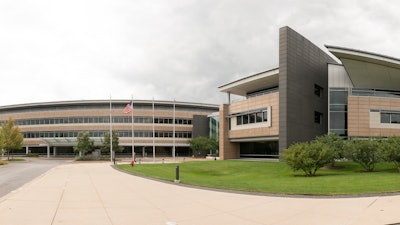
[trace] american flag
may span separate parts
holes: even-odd
[[[123,113],[127,114],[131,112],[133,108],[133,102],[131,99],[130,103],[127,104],[123,110]]]

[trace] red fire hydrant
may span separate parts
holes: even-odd
[[[133,159],[131,162],[131,167],[134,167],[135,161]]]

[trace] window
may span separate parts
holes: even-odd
[[[248,124],[248,115],[243,115],[243,124]]]
[[[238,116],[237,119],[237,125],[241,125],[242,123],[242,116]]]
[[[268,115],[267,111],[263,111],[262,114],[263,112],[263,121],[268,121]]]
[[[323,92],[323,88],[320,86],[316,84],[314,86],[314,94],[319,97],[321,97]]]
[[[400,112],[396,111],[383,111],[385,112],[381,112],[380,117],[381,115],[381,123],[396,124],[400,124]]]
[[[330,93],[330,104],[338,104],[347,105],[348,92],[347,90],[343,91],[339,90],[340,91],[334,90],[333,89]]]
[[[255,123],[256,120],[255,115],[254,113],[250,114],[249,115],[249,123]]]
[[[314,112],[314,122],[320,124],[322,123],[322,118],[323,114],[319,112],[315,111]]]
[[[258,112],[257,114],[256,112],[256,122],[258,123],[263,121],[263,113],[262,112]]]
[[[391,123],[394,123],[399,124],[400,122],[400,114],[396,113],[392,113],[394,114],[391,114]]]
[[[247,113],[241,113],[236,116],[236,125],[242,125],[246,124],[259,123],[268,122],[269,118],[268,117],[268,110],[264,109],[259,109],[261,110],[254,111]]]
[[[390,113],[381,113],[381,123],[390,123]]]
[[[347,127],[347,112],[331,112],[330,115],[330,128],[332,129],[336,129],[345,130]]]

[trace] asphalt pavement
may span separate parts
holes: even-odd
[[[17,189],[24,184],[39,176],[55,166],[60,165],[66,161],[61,159],[56,160],[52,160],[36,158],[26,158],[25,161],[18,161],[10,162],[6,165],[0,166],[0,197],[1,197],[10,192]]]

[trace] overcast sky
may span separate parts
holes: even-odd
[[[226,101],[226,96],[218,91],[219,86],[240,78],[278,66],[278,33],[280,26],[289,26],[322,48],[326,44],[363,50],[400,58],[400,0],[364,0],[308,0],[298,1],[280,0],[276,1],[264,0],[70,0],[66,1],[46,0],[0,0],[0,106],[25,103],[72,100],[85,100],[114,99],[139,99],[171,100],[220,104]]]

